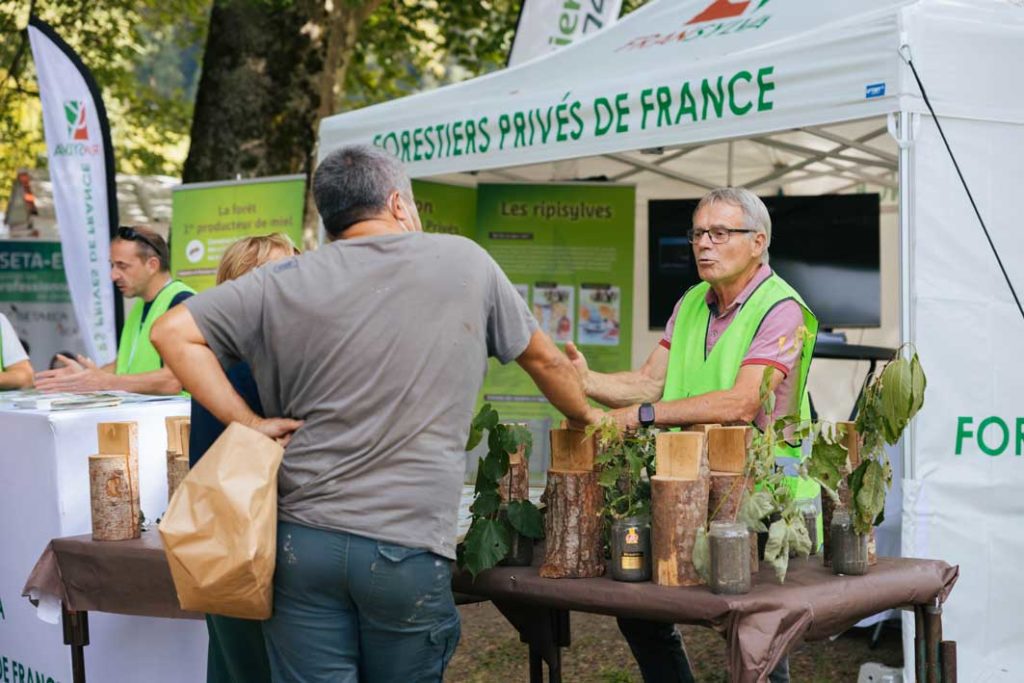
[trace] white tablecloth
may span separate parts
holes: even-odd
[[[21,597],[21,590],[31,569],[51,538],[91,533],[88,469],[88,456],[97,452],[97,422],[136,421],[139,426],[139,466],[141,506],[148,521],[163,515],[167,501],[165,416],[189,414],[189,402],[180,399],[108,408],[61,412],[13,410],[0,399],[0,608],[0,670],[19,671],[10,680],[69,682],[71,678],[70,651],[63,643],[61,625],[42,622],[29,600]],[[94,682],[141,681],[151,683],[205,680],[207,638],[203,621],[171,620],[89,613],[90,646],[85,649],[87,679]]]

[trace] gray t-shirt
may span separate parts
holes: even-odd
[[[208,290],[184,302],[224,367],[243,359],[251,365],[266,415],[305,420],[288,446],[279,474],[279,515],[281,519],[420,548],[454,559],[458,508],[465,467],[464,443],[490,355],[506,363],[523,353],[537,325],[525,302],[490,256],[471,240],[456,236],[413,233],[338,241],[301,256],[264,266],[243,277]]]

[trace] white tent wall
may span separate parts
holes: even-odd
[[[911,333],[930,377],[926,403],[913,428],[913,463],[905,481],[903,551],[907,556],[938,557],[961,567],[960,579],[945,607],[943,637],[958,641],[960,670],[968,681],[1024,681],[1024,654],[1020,646],[1024,631],[1020,610],[1024,602],[1018,571],[1024,551],[1020,522],[1024,517],[1024,469],[1021,465],[1021,422],[1024,417],[1024,374],[1018,361],[1024,325],[930,116],[921,116],[914,127],[911,178],[913,264]],[[946,118],[940,120],[1018,293],[1024,286],[1024,232],[1020,228],[1019,202],[1014,200],[1024,173],[1024,125]],[[989,417],[999,417],[1007,427],[1006,440],[999,422],[983,423]]]

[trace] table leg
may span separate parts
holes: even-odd
[[[941,623],[942,607],[937,605],[929,605],[924,608],[926,665],[926,683],[939,683],[941,679],[940,646],[942,639],[942,627]]]
[[[941,672],[941,677],[942,683],[957,683],[956,641],[941,641],[940,646]]]
[[[550,683],[561,683],[561,648],[570,645],[570,624],[568,611],[500,601],[494,601],[495,605],[503,615],[519,632],[521,642],[529,644],[530,672],[530,683],[543,683],[543,662],[548,664],[548,676]]]
[[[86,683],[84,657],[84,647],[89,644],[88,615],[87,611],[69,611],[62,602],[62,620],[64,644],[70,646],[72,663],[72,683]]]
[[[926,675],[926,661],[925,642],[924,609],[924,605],[914,605],[915,623],[914,653],[915,659],[915,679],[916,683],[925,683]]]

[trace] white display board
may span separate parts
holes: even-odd
[[[96,423],[108,421],[136,421],[139,426],[140,489],[142,510],[149,521],[161,516],[167,504],[165,416],[189,414],[189,401],[179,399],[102,409],[48,413],[44,411],[13,410],[3,404],[0,393],[0,469],[3,473],[0,495],[0,656],[0,680],[66,683],[71,681],[70,649],[64,645],[61,624],[44,622],[21,592],[28,575],[51,538],[90,533],[91,527],[87,457],[97,451]],[[146,618],[93,612],[89,614],[90,644],[85,650],[87,680],[100,682],[141,681],[151,683],[205,680],[207,639],[204,621]],[[158,533],[154,528],[144,533]]]

